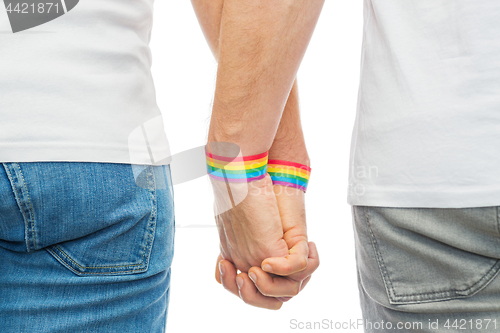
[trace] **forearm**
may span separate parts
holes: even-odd
[[[197,0],[192,0],[204,32],[219,63],[218,74],[209,137],[209,141],[217,141],[234,142],[240,146],[244,155],[250,155],[269,150],[273,144],[281,118],[286,103],[297,71],[318,17],[323,1],[319,0],[283,2],[228,0],[208,3]],[[219,37],[217,33],[216,17],[220,17]],[[277,136],[289,142],[293,139],[284,135]],[[282,154],[283,150],[276,147],[275,152]],[[283,140],[278,139],[275,143],[279,145]],[[223,42],[218,44],[217,38]],[[212,22],[210,16],[215,18]]]
[[[306,147],[301,123],[300,114],[298,91],[297,81],[295,81],[289,96],[277,131],[269,153],[269,159],[290,161],[310,166],[310,162],[308,153]]]
[[[203,33],[208,44],[216,60],[218,61],[219,47],[219,38],[220,34],[222,13],[224,2],[226,0],[191,0],[194,10]]]
[[[310,166],[309,158],[305,143],[301,124],[299,108],[298,88],[296,80],[289,95],[276,132],[269,151],[269,159],[286,160]],[[191,0],[203,32],[215,58],[218,60],[219,50],[219,39],[224,0]],[[292,209],[283,209],[283,211],[292,211]],[[300,195],[301,191],[296,192]],[[301,205],[294,205],[298,207]]]

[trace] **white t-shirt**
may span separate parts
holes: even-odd
[[[364,31],[361,64],[361,72],[356,119],[352,135],[348,195],[348,204],[353,205],[400,207],[461,208],[500,205],[500,2],[496,0],[397,0],[364,0]]]
[[[65,161],[81,161],[140,164],[168,164],[170,154],[160,111],[156,103],[155,90],[150,70],[152,59],[149,47],[152,26],[153,0],[84,0],[22,1],[4,0],[5,6],[0,5],[0,162]]]

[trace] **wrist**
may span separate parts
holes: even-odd
[[[308,153],[304,145],[295,146],[291,145],[292,146],[276,147],[273,143],[273,145],[269,151],[268,158],[270,160],[280,160],[289,161],[305,165],[310,167],[311,163]]]
[[[238,146],[230,143],[210,142],[205,149],[207,172],[214,191],[216,214],[219,215],[235,207],[247,197],[256,188],[260,191],[261,188],[266,188],[266,184],[272,190],[272,182],[270,177],[267,173],[268,152],[247,156],[243,156]]]
[[[278,131],[269,150],[269,159],[292,161],[298,163],[310,166],[310,160],[302,130],[300,128],[291,128],[282,126]]]
[[[219,145],[224,144],[237,146],[242,156],[251,156],[260,154],[263,152],[268,152],[272,141],[261,138],[258,141],[255,137],[255,134],[251,134],[240,129],[240,126],[228,128],[226,127],[223,131],[221,127],[218,130],[210,131],[208,137],[208,146],[215,144]]]
[[[239,152],[233,151],[232,155],[226,145],[218,145],[221,146],[226,146],[224,149],[219,149],[219,151],[212,149],[210,145],[207,145],[206,152],[207,173],[212,179],[228,182],[243,183],[261,179],[265,177],[267,171],[268,157],[268,151],[259,154],[248,156],[244,156]],[[222,150],[224,150],[224,154],[220,154]]]
[[[281,160],[275,160],[269,159],[267,171],[271,177],[273,184],[283,186],[290,187],[306,192],[311,172],[311,168],[307,165],[291,161]]]

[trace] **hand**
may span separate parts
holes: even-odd
[[[285,301],[296,295],[303,289],[310,279],[312,273],[319,267],[319,257],[315,244],[307,241],[307,232],[305,214],[304,194],[302,191],[287,187],[275,185],[274,190],[277,198],[283,226],[284,238],[289,248],[289,255],[282,257],[269,258],[263,261],[261,267],[252,267],[247,274],[243,272],[237,275],[236,269],[232,263],[218,256],[219,267],[216,271],[216,280],[224,286],[227,290],[243,299],[248,304],[259,307],[271,309],[279,309]]]
[[[260,266],[263,260],[270,257],[286,257],[289,253],[287,244],[284,239],[282,223],[276,197],[270,177],[267,173],[265,178],[248,183],[232,183],[229,190],[231,197],[235,197],[242,193],[246,195],[238,205],[223,213],[216,216],[216,223],[218,228],[220,241],[220,257],[233,263],[236,269],[246,273],[252,266]],[[227,205],[227,183],[212,179],[215,196],[216,208]]]
[[[252,281],[247,273],[242,272],[238,274],[234,265],[230,261],[224,260],[219,254],[218,261],[218,267],[216,270],[216,280],[223,285],[225,289],[239,297],[246,303],[250,305],[262,308],[277,310],[281,308],[282,304],[290,299],[301,291],[309,281],[312,273],[316,270],[319,265],[319,259],[316,247],[313,242],[309,242],[309,264],[306,269],[288,276],[281,276],[267,273],[258,267],[252,267],[249,274],[253,271],[256,275],[256,284]]]

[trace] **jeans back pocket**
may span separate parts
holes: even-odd
[[[94,221],[98,228],[90,228],[90,232],[83,236],[46,247],[47,251],[51,254],[62,264],[76,274],[81,276],[98,275],[117,275],[141,273],[147,272],[152,245],[154,240],[157,217],[157,209],[154,172],[149,168],[146,175],[148,188],[140,187],[131,182],[131,170],[127,171],[123,169],[123,165],[115,165],[116,170],[108,173],[109,177],[114,177],[114,180],[106,181],[101,175],[90,193],[82,192],[76,196],[94,196],[88,206],[71,204],[68,208],[73,209],[77,212],[86,209],[95,210],[90,214],[83,214],[87,229]],[[113,169],[113,165],[105,165],[104,169]],[[72,216],[78,220],[78,213]]]
[[[379,272],[369,272],[365,269],[360,270],[364,275],[364,280],[369,281],[377,276],[381,277],[390,304],[405,304],[440,301],[468,297],[472,296],[483,288],[498,274],[500,267],[500,260],[487,251],[491,248],[499,249],[496,208],[492,207],[464,209],[370,207],[358,207],[356,226],[359,239],[357,246],[364,248],[358,250],[358,265],[376,267],[368,261],[376,261]]]
[[[61,264],[79,276],[114,275],[133,274],[147,272],[157,223],[157,198],[154,166],[145,166],[144,172],[145,180],[141,186],[137,184],[130,164],[82,162],[27,162],[25,163],[4,163],[19,207],[24,218],[25,226],[21,226],[25,232],[27,252],[45,249]]]

